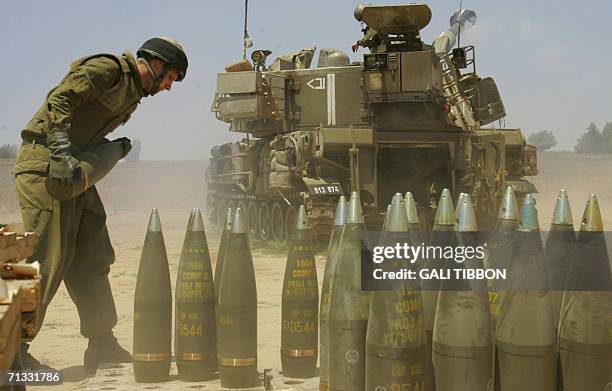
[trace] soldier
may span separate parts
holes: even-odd
[[[88,188],[87,179],[76,156],[92,147],[109,142],[105,136],[127,121],[143,98],[171,88],[173,82],[184,80],[188,64],[186,54],[179,42],[163,37],[148,39],[137,52],[137,58],[127,51],[119,56],[105,53],[88,56],[73,62],[67,75],[49,92],[43,105],[21,132],[23,143],[17,155],[13,172],[25,229],[39,233],[40,240],[31,261],[38,260],[41,264],[42,286],[42,300],[38,325],[39,330],[47,308],[62,280],[78,310],[81,334],[90,340],[84,355],[84,368],[87,373],[95,373],[99,363],[131,362],[131,355],[119,345],[112,331],[117,322],[117,315],[108,277],[114,254],[105,222],[106,216],[99,194],[94,186]],[[83,192],[70,199],[61,201],[56,198],[54,189],[67,189],[83,181]],[[21,348],[23,365],[26,369],[48,368],[28,353],[28,345],[24,343]],[[121,144],[124,158],[131,149],[131,141],[125,137],[112,141]]]
[[[370,53],[381,53],[387,50],[388,39],[387,39],[372,28],[366,25],[362,30],[364,37],[354,43],[351,48],[354,53],[361,47],[370,49]],[[409,33],[405,33],[400,38],[406,42],[404,50],[410,51],[432,50],[431,46],[423,43],[417,28]],[[364,9],[368,5],[360,4],[355,7],[354,16],[357,21],[362,22],[362,17]]]
[[[372,53],[376,53],[378,48],[383,42],[381,36],[373,29],[366,25],[362,30],[364,37],[353,44],[351,48],[353,52],[357,52],[359,47],[369,48]],[[366,4],[360,4],[356,6],[354,12],[354,16],[357,21],[362,22],[362,14]]]
[[[360,46],[365,48],[369,48],[372,53],[378,53],[378,47],[383,43],[382,39],[378,33],[373,29],[367,26],[365,26],[362,30],[364,37],[360,39],[353,44],[351,48],[353,52],[357,52],[357,51]]]

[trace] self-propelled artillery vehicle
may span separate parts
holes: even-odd
[[[451,16],[451,28],[429,45],[422,42],[419,33],[431,20],[431,11],[427,5],[410,4],[385,6],[357,6],[354,16],[366,26],[364,39],[359,42],[370,49],[361,62],[351,63],[346,53],[331,49],[320,49],[317,67],[310,67],[315,47],[276,58],[270,66],[266,65],[270,50],[254,50],[251,55],[252,63],[245,60],[227,67],[226,72],[218,74],[212,110],[219,119],[229,124],[229,131],[247,134],[243,140],[214,147],[207,172],[207,208],[212,219],[223,227],[226,207],[241,207],[246,213],[250,235],[265,240],[282,241],[291,233],[298,205],[305,204],[313,235],[327,238],[333,224],[333,215],[338,196],[359,189],[367,226],[376,227],[394,193],[411,191],[417,203],[422,224],[428,225],[442,189],[447,188],[456,196],[461,192],[470,193],[482,227],[492,226],[505,186],[512,186],[518,197],[536,190],[524,177],[538,173],[535,148],[527,144],[520,129],[503,129],[490,126],[507,115],[494,80],[477,74],[474,46],[454,47],[457,34],[465,23],[475,21],[475,13],[466,9]]]

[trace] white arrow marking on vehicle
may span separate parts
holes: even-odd
[[[325,78],[321,77],[317,77],[312,79],[306,83],[308,86],[314,90],[324,90],[325,88]]]

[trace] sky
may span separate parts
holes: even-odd
[[[100,52],[121,53],[125,48],[133,52],[148,38],[161,35],[175,38],[185,46],[189,59],[189,69],[185,80],[173,86],[172,91],[145,98],[128,123],[109,136],[143,140],[142,158],[150,160],[207,159],[212,146],[240,138],[241,134],[230,134],[225,123],[218,121],[210,111],[217,75],[226,65],[241,60],[244,0],[155,0],[105,1],[73,0],[37,1],[29,0],[0,0],[0,144],[19,142],[19,132],[42,103],[47,92],[63,77],[72,61],[83,56]],[[462,43],[476,46],[476,69],[481,77],[492,76],[496,80],[508,115],[504,121],[507,128],[520,128],[527,134],[543,130],[552,130],[558,141],[558,150],[572,149],[576,140],[592,121],[601,129],[607,121],[612,121],[612,22],[612,0],[603,0],[578,2],[565,0],[463,0],[463,7],[477,11],[478,20],[474,28],[462,34]],[[285,0],[249,0],[248,31],[254,42],[254,49],[271,49],[272,57],[311,46],[336,48],[349,53],[353,61],[361,60],[364,49],[355,54],[350,53],[350,44],[361,37],[360,24],[353,18],[354,0],[301,1]],[[427,2],[433,13],[432,21],[422,32],[423,40],[429,43],[449,27],[449,16],[459,8],[459,1],[438,0]],[[402,3],[397,1],[369,2],[376,4]]]

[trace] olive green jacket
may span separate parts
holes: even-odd
[[[69,71],[60,83],[49,92],[44,103],[22,131],[22,135],[31,134],[45,136],[47,132],[60,129],[68,133],[72,144],[77,151],[82,151],[88,147],[100,143],[106,135],[127,121],[144,95],[136,61],[130,53],[126,51],[120,56],[102,53],[82,58],[72,63]],[[47,107],[51,107],[54,114],[54,123],[50,125]]]

